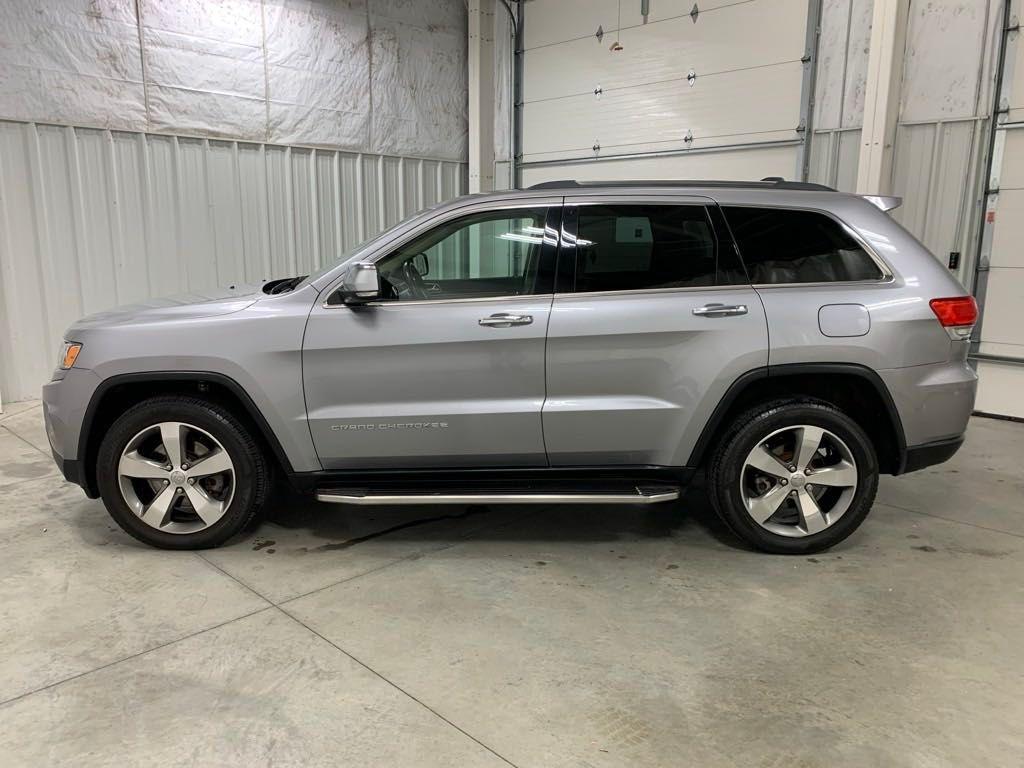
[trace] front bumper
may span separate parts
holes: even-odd
[[[80,454],[81,430],[88,406],[100,379],[90,370],[72,368],[42,387],[42,400],[45,428],[54,461],[66,479],[81,486],[90,497],[95,497],[95,491],[90,491],[84,459]]]
[[[54,461],[67,481],[72,482],[82,487],[90,498],[97,498],[96,494],[90,491],[89,484],[84,473],[84,464],[76,459],[65,459],[51,447],[51,453]]]

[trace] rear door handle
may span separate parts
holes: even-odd
[[[479,319],[479,325],[491,327],[506,327],[531,324],[534,321],[532,315],[524,315],[505,313],[500,313]]]
[[[712,317],[723,317],[743,315],[748,314],[748,309],[746,305],[727,305],[715,303],[711,303],[701,307],[695,308],[691,311],[695,316]]]

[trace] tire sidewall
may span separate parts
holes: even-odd
[[[101,497],[110,514],[126,532],[143,542],[165,549],[199,549],[218,546],[243,528],[251,516],[258,490],[255,481],[259,474],[257,463],[261,459],[251,451],[241,427],[230,416],[214,406],[184,399],[178,402],[168,398],[140,403],[118,418],[103,439],[97,457],[97,479]],[[178,421],[193,425],[207,432],[220,442],[234,465],[234,492],[229,506],[222,518],[208,528],[193,533],[179,534],[159,531],[141,520],[124,500],[118,479],[117,468],[124,448],[132,438],[145,428],[164,421]]]
[[[772,407],[759,413],[746,414],[737,421],[741,426],[727,441],[717,463],[714,481],[713,495],[720,513],[737,534],[761,549],[780,554],[803,554],[821,551],[841,542],[857,529],[871,509],[877,489],[878,469],[876,453],[864,430],[846,415],[826,405],[813,403],[792,403]],[[837,435],[851,450],[858,472],[857,487],[849,507],[839,520],[821,532],[804,537],[789,537],[774,533],[760,526],[747,512],[740,489],[740,479],[746,457],[756,445],[777,430],[803,424],[821,427]]]

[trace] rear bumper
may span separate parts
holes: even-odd
[[[897,474],[902,474],[915,471],[947,461],[959,450],[965,440],[962,435],[957,437],[908,447],[903,457],[900,470]]]
[[[965,360],[954,360],[949,362],[878,371],[894,402],[901,421],[908,453],[912,450],[924,450],[930,446],[958,441],[962,441],[974,404],[977,387],[977,375]],[[909,459],[902,464],[911,465]]]

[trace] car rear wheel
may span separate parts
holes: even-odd
[[[145,400],[125,412],[110,428],[100,447],[97,459],[97,480],[104,503],[114,520],[129,534],[152,546],[171,549],[200,549],[218,546],[245,528],[259,512],[269,490],[269,471],[260,448],[243,424],[222,406],[190,397],[166,396]]]
[[[846,415],[825,403],[782,401],[751,410],[735,420],[713,456],[709,469],[709,489],[714,507],[728,526],[745,541],[766,552],[795,554],[819,552],[837,544],[851,534],[865,518],[874,502],[879,472],[874,446],[862,429]]]

